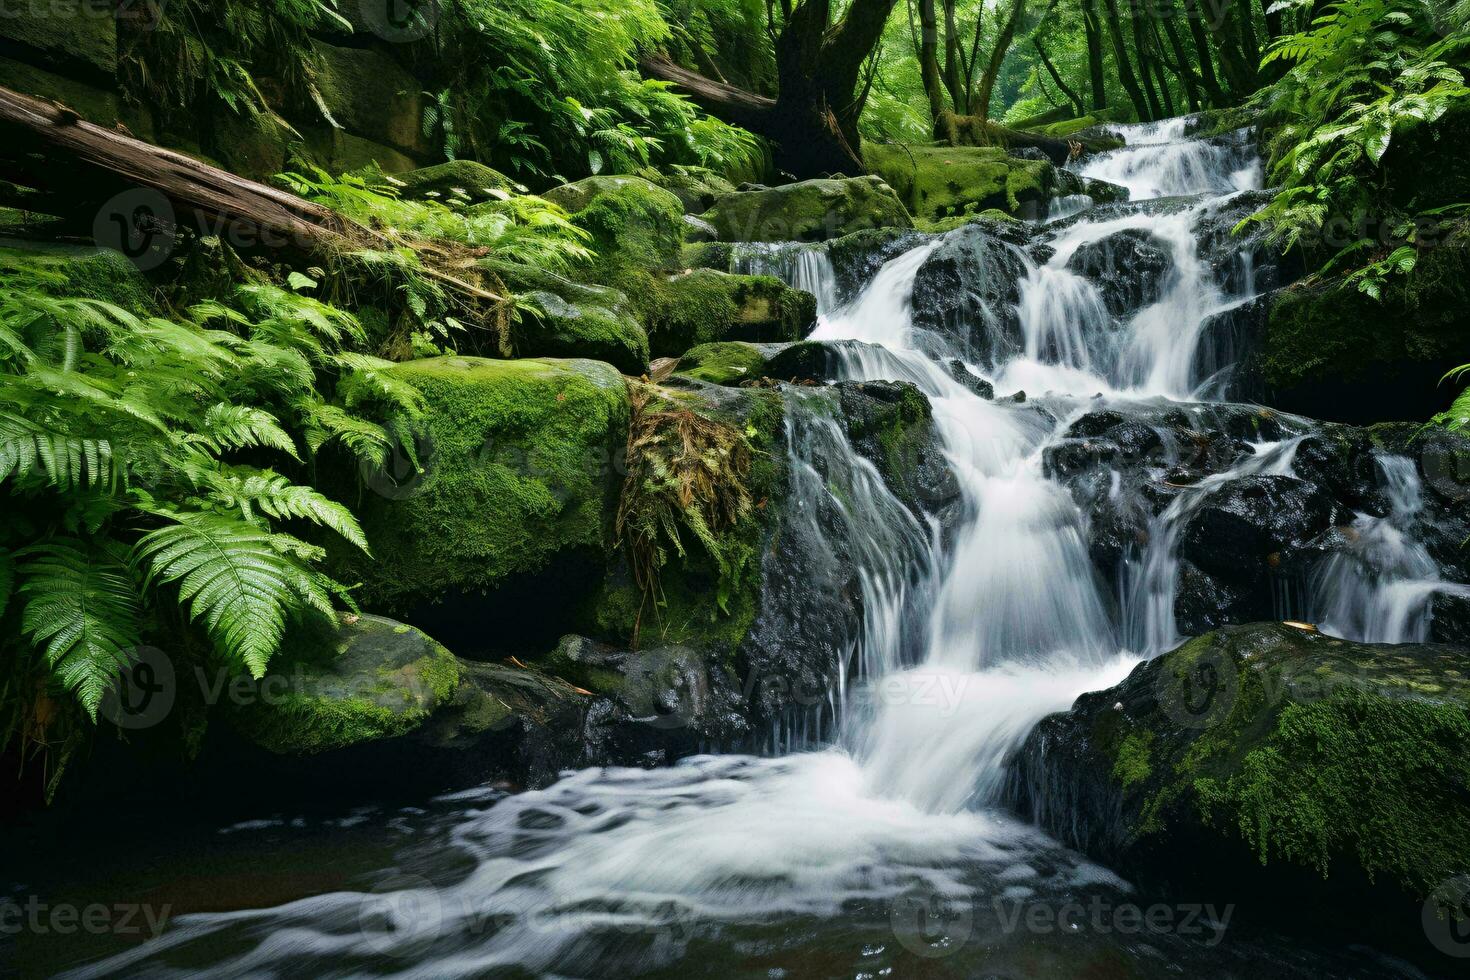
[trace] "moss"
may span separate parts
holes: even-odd
[[[1273,858],[1308,866],[1327,876],[1332,862],[1349,853],[1370,878],[1385,874],[1410,891],[1426,896],[1442,880],[1470,866],[1470,761],[1464,754],[1470,739],[1470,721],[1463,706],[1387,697],[1377,692],[1344,689],[1321,701],[1288,704],[1266,742],[1248,753],[1228,780],[1202,779],[1196,783],[1201,807],[1214,823],[1233,823],[1264,864]]]
[[[1154,735],[1150,732],[1132,733],[1124,739],[1118,748],[1112,773],[1125,789],[1137,783],[1145,782],[1153,772],[1150,757]]]
[[[158,307],[154,290],[149,282],[121,253],[103,248],[34,244],[23,248],[0,248],[0,278],[15,285],[42,289],[60,295],[78,296],[110,302],[136,313],[157,313]]]
[[[495,199],[513,190],[516,185],[510,178],[483,164],[469,160],[456,160],[396,175],[394,179],[400,184],[400,195],[405,198],[418,199],[433,197],[443,201],[457,200],[467,204],[473,204]]]
[[[639,170],[638,175],[658,186],[669,191],[679,198],[686,212],[690,214],[699,214],[709,209],[721,197],[736,191],[735,185],[725,178],[707,168],[693,167],[681,167],[675,172],[663,173],[652,167]]]
[[[440,598],[447,590],[490,590],[512,575],[539,571],[556,555],[576,548],[602,553],[609,539],[614,502],[620,479],[613,467],[614,453],[625,443],[630,409],[625,384],[614,368],[594,361],[542,359],[504,361],[444,356],[400,364],[393,373],[423,393],[429,406],[422,449],[424,475],[397,483],[374,477],[358,511],[378,560],[356,562],[343,573],[364,580],[363,601],[394,609]]]
[[[681,266],[685,269],[709,268],[727,272],[732,266],[732,244],[725,242],[694,242],[684,245],[681,254]]]
[[[685,227],[683,206],[675,195],[639,177],[619,176],[615,177],[593,177],[551,189],[542,196],[573,214],[574,223],[592,236],[590,246],[597,254],[586,270],[594,279],[611,285],[627,269],[670,270],[679,268]]]
[[[911,228],[912,219],[894,190],[875,177],[809,180],[762,190],[744,191],[722,197],[703,217],[715,227],[723,241],[820,241],[840,237],[859,230],[886,227]]]
[[[930,220],[974,214],[993,209],[1014,215],[1027,203],[1038,202],[1047,195],[1054,180],[1054,169],[1048,162],[1012,157],[1001,147],[956,147],[884,144],[864,144],[865,160],[898,194],[914,214]]]
[[[454,695],[460,679],[458,662],[449,651],[419,631],[378,617],[363,616],[332,629],[313,628],[293,636],[272,667],[272,673],[254,685],[253,697],[233,699],[230,711],[232,724],[255,743],[277,754],[309,755],[413,732]]]
[[[643,327],[629,315],[616,309],[589,302],[571,302],[551,292],[536,291],[519,295],[519,319],[509,328],[510,352],[518,356],[585,357],[607,362],[625,374],[638,375],[647,370],[649,359],[649,341]]]
[[[686,352],[680,360],[677,371],[679,375],[714,384],[725,385],[737,384],[743,380],[760,377],[767,359],[759,348],[752,344],[741,342],[721,342],[699,345]]]
[[[666,279],[643,273],[628,273],[616,283],[631,300],[648,332],[650,352],[653,357],[678,356],[700,344],[729,340],[757,342],[793,341],[801,338],[816,320],[815,298],[803,291],[794,289],[775,277],[734,275],[710,269],[698,269]]]

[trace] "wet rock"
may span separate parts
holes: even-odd
[[[982,398],[990,400],[994,398],[994,388],[992,383],[974,374],[960,359],[951,359],[947,365],[952,378]]]
[[[1141,309],[1159,300],[1168,276],[1174,266],[1172,251],[1167,244],[1143,229],[1124,229],[1099,240],[1079,246],[1066,263],[1069,269],[1093,282],[1097,286],[1110,313],[1119,316]]]
[[[1231,896],[1231,900],[1271,903],[1355,938],[1374,934],[1422,944],[1421,909],[1441,883],[1470,865],[1470,750],[1470,650],[1443,646],[1379,646],[1347,642],[1282,624],[1233,627],[1211,632],[1135,669],[1120,686],[1080,697],[1071,709],[1038,724],[1016,756],[1007,792],[1011,805],[1060,839],[1112,867],[1127,868],[1131,880],[1164,893]]]
[[[882,228],[854,232],[827,243],[825,249],[835,276],[839,302],[847,302],[855,298],[884,264],[928,240],[929,236],[911,229],[901,228]]]
[[[1018,247],[979,225],[967,225],[945,236],[919,269],[913,286],[913,320],[916,327],[942,336],[949,351],[961,346],[967,360],[983,364],[995,364],[1022,350],[1022,342],[1015,305],[1019,298],[1019,283],[1025,272],[1025,263]]]
[[[1262,475],[1239,477],[1210,492],[1185,525],[1180,554],[1205,571],[1222,578],[1243,578],[1257,582],[1264,580],[1269,567],[1302,559],[1308,544],[1345,516],[1324,487],[1288,476]]]

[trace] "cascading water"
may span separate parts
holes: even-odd
[[[779,930],[795,921],[804,935],[861,936],[862,957],[884,953],[872,935],[894,937],[887,904],[913,892],[976,911],[972,926],[994,953],[1014,937],[975,901],[1061,901],[1127,887],[1115,877],[993,809],[1008,755],[1042,716],[1068,707],[1078,694],[1119,682],[1138,661],[1178,638],[1172,610],[1178,576],[1175,537],[1189,510],[1215,488],[1243,475],[1287,472],[1298,440],[1258,445],[1248,460],[1180,494],[1157,521],[1117,615],[1089,555],[1084,516],[1067,490],[1044,472],[1043,453],[1097,397],[1116,409],[1188,396],[1215,368],[1196,357],[1206,318],[1242,300],[1197,253],[1197,225],[1219,201],[1207,198],[1168,208],[1056,222],[1045,261],[1025,259],[1016,318],[1022,342],[982,369],[1001,391],[1025,388],[1042,399],[987,401],[956,379],[946,365],[968,349],[960,338],[913,325],[914,280],[939,243],[930,241],[888,262],[853,302],[839,309],[831,263],[820,247],[741,247],[735,259],[742,270],[777,274],[817,296],[822,317],[814,339],[845,340],[841,371],[847,380],[908,380],[925,393],[962,497],[957,525],[941,536],[900,503],[831,419],[826,391],[786,392],[794,517],[819,535],[824,508],[846,526],[861,584],[865,617],[825,713],[839,728],[835,746],[782,757],[700,756],[663,770],[588,770],[520,795],[466,794],[439,803],[461,809],[386,877],[381,895],[338,890],[267,910],[184,916],[159,940],[78,971],[76,976],[165,975],[205,959],[222,976],[281,971],[476,976],[504,969],[579,975],[673,970],[692,948],[756,959],[783,945]],[[1124,128],[1129,145],[1089,165],[1087,174],[1125,184],[1136,200],[1174,194],[1227,195],[1259,184],[1259,163],[1235,141],[1186,141],[1181,121]],[[1074,254],[1121,232],[1143,233],[1170,261],[1156,294],[1120,314],[1069,264]],[[1389,519],[1362,518],[1360,554],[1324,572],[1334,597],[1348,597],[1361,565],[1393,568],[1394,581],[1422,582],[1433,576],[1400,536],[1413,508],[1410,487],[1400,480],[1402,495]],[[1374,614],[1345,628],[1388,633],[1396,614]],[[1000,330],[999,321],[957,326]]]

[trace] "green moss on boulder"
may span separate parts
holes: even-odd
[[[915,215],[931,219],[978,213],[992,208],[1014,215],[1027,203],[1041,202],[1049,195],[1055,169],[1047,161],[1013,158],[1001,147],[904,146],[887,144],[864,144],[864,159],[897,193]]]
[[[110,302],[136,313],[156,313],[158,308],[155,290],[139,270],[119,252],[105,248],[0,240],[0,279],[19,287],[37,288],[59,295],[77,296]]]
[[[912,218],[893,189],[876,176],[818,179],[758,190],[741,191],[721,197],[702,217],[715,227],[722,241],[823,241],[865,229],[884,227],[911,228]]]
[[[767,360],[766,355],[758,345],[744,342],[716,342],[697,346],[689,350],[680,358],[675,374],[718,385],[735,385],[742,381],[761,377]]]
[[[683,206],[676,196],[640,177],[630,176],[595,176],[551,189],[541,196],[572,214],[574,223],[589,233],[596,257],[587,270],[594,279],[612,284],[625,269],[671,270],[679,267],[684,238]]]
[[[424,105],[423,86],[412,74],[387,55],[374,49],[340,47],[317,41],[314,46],[319,65],[316,84],[336,123],[348,132],[417,157],[427,156],[432,150],[425,136],[422,122]]]
[[[650,351],[653,357],[678,356],[698,345],[723,340],[758,342],[794,341],[805,335],[817,321],[815,299],[807,292],[794,289],[775,277],[736,275],[710,269],[697,269],[667,279],[642,273],[625,278],[619,283],[634,305],[648,333]]]
[[[611,462],[628,437],[629,398],[621,375],[608,364],[587,360],[528,359],[518,360],[444,357],[401,363],[393,373],[422,392],[429,406],[420,453],[424,472],[396,483],[379,474],[370,475],[370,489],[357,509],[377,559],[353,561],[343,574],[363,580],[362,601],[387,609],[402,609],[441,599],[446,592],[492,590],[514,575],[540,571],[555,557],[580,551],[595,557],[607,549],[620,479]]]
[[[1339,895],[1371,887],[1399,892],[1405,912],[1414,912],[1442,881],[1470,867],[1470,651],[1442,645],[1361,645],[1281,623],[1217,629],[1141,666],[1116,688],[1081,697],[1069,713],[1045,720],[1027,741],[1013,786],[1020,807],[1068,841],[1145,879],[1189,879],[1219,888],[1228,883],[1302,895],[1328,890]]]
[[[49,0],[44,4],[29,4],[15,0],[6,0],[0,19],[0,39],[22,46],[28,59],[66,70],[68,74],[86,74],[109,79],[115,74],[118,51],[117,23],[118,11],[116,3],[105,0]]]
[[[457,160],[418,169],[395,175],[401,197],[409,199],[433,198],[445,202],[458,201],[465,204],[474,204],[501,198],[515,189],[516,183],[499,172],[483,164],[469,160]]]
[[[510,329],[510,343],[515,356],[582,357],[608,362],[624,374],[639,375],[647,371],[649,360],[649,339],[642,326],[629,314],[621,310],[623,298],[616,290],[607,289],[606,306],[592,300],[570,301],[552,292],[539,290],[519,295],[520,318]]]
[[[250,683],[246,692],[229,698],[231,724],[254,743],[276,754],[310,755],[406,734],[419,728],[442,705],[449,701],[459,683],[459,664],[448,650],[415,628],[376,616],[351,616],[335,624],[312,624],[290,639],[265,678]]]
[[[681,167],[672,172],[665,173],[651,167],[640,170],[638,175],[669,191],[679,198],[687,214],[698,215],[709,209],[722,195],[736,192],[736,186],[730,181],[709,169],[697,167]]]
[[[1453,392],[1437,383],[1445,371],[1466,361],[1465,312],[1470,302],[1470,223],[1461,223],[1441,245],[1422,251],[1412,272],[1389,279],[1379,301],[1348,286],[1298,286],[1279,292],[1271,302],[1259,365],[1274,406],[1316,418],[1362,424],[1390,419],[1423,419],[1446,406]]]

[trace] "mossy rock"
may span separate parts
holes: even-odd
[[[0,239],[0,278],[17,287],[37,288],[55,295],[73,296],[106,301],[138,314],[151,314],[159,311],[155,291],[140,271],[119,252],[108,248],[47,244]]]
[[[311,755],[402,735],[416,730],[453,695],[460,682],[458,662],[447,649],[417,629],[379,616],[344,616],[340,623],[311,624],[290,637],[265,677],[250,684],[249,695],[230,698],[230,723],[253,743],[280,755]]]
[[[638,175],[669,191],[679,198],[687,215],[699,215],[706,211],[722,196],[736,191],[736,187],[731,181],[708,169],[696,167],[681,167],[678,171],[666,173],[652,168],[641,169]]]
[[[510,328],[510,342],[516,356],[581,357],[607,362],[626,375],[642,375],[649,367],[649,339],[642,326],[629,314],[620,310],[623,298],[617,291],[608,289],[612,302],[603,306],[591,301],[570,301],[552,292],[539,290],[519,295],[520,319]]]
[[[374,49],[339,47],[318,41],[313,46],[320,65],[315,82],[336,123],[348,132],[418,157],[427,156],[432,150],[424,134],[422,122],[424,105],[423,86],[414,76],[390,57]]]
[[[554,559],[578,555],[596,564],[608,547],[621,477],[614,466],[615,455],[626,443],[630,406],[624,380],[614,367],[598,361],[550,359],[495,360],[464,357],[443,357],[400,363],[392,373],[423,393],[429,407],[419,448],[420,474],[404,459],[400,481],[378,472],[367,474],[370,489],[356,509],[375,554],[374,560],[345,558],[341,575],[364,582],[361,599],[385,610],[411,610],[453,594],[482,592],[546,568]]]
[[[1274,407],[1326,420],[1365,424],[1386,420],[1421,420],[1446,407],[1454,392],[1438,383],[1444,372],[1466,361],[1465,312],[1470,306],[1470,225],[1462,223],[1439,246],[1423,250],[1413,271],[1389,278],[1378,301],[1347,284],[1303,285],[1280,291],[1271,302],[1258,367]]]
[[[28,4],[19,0],[6,0],[4,13],[0,15],[0,39],[22,46],[28,60],[59,68],[69,74],[85,74],[109,80],[115,73],[118,53],[117,20],[119,12],[114,0],[49,0],[45,3]]]
[[[221,113],[215,122],[215,130],[209,153],[231,172],[255,180],[267,180],[286,170],[292,144],[302,142],[302,135],[275,113],[269,110],[241,114]]]
[[[1055,169],[1048,161],[1015,158],[999,147],[962,147],[880,144],[864,144],[864,159],[896,192],[914,214],[928,220],[973,214],[993,209],[1012,215],[1020,213],[1027,204],[1035,210],[1050,194],[1055,181]]]
[[[1443,645],[1362,645],[1283,623],[1218,629],[1138,667],[1120,686],[1080,697],[1070,712],[1043,720],[1022,749],[1012,784],[1012,803],[1065,842],[1129,873],[1132,879],[1243,895],[1259,893],[1286,902],[1331,898],[1334,915],[1372,893],[1379,901],[1360,905],[1413,918],[1441,882],[1470,868],[1470,650]]]
[[[671,270],[679,267],[685,229],[683,205],[674,194],[636,176],[595,176],[547,190],[542,196],[572,214],[574,223],[589,233],[596,257],[586,270],[592,278],[612,284],[619,273],[626,269]]]
[[[707,343],[693,347],[680,358],[676,370],[677,375],[717,385],[736,385],[745,380],[757,379],[763,376],[767,357],[761,345],[739,341]]]
[[[665,279],[641,273],[618,282],[633,304],[648,333],[650,352],[653,357],[678,356],[698,345],[727,339],[754,342],[794,341],[806,335],[816,323],[816,302],[810,294],[790,287],[776,277],[737,275],[710,269],[697,269]]]
[[[302,126],[301,131],[306,138],[305,147],[313,161],[331,173],[357,172],[372,168],[391,175],[413,171],[419,167],[418,161],[398,149],[329,126],[309,127]]]
[[[516,189],[515,182],[492,168],[471,160],[456,160],[397,174],[393,177],[401,197],[416,200],[430,198],[448,203],[455,201],[465,204],[475,204],[502,198]]]
[[[821,241],[837,238],[859,230],[885,227],[912,228],[912,218],[893,189],[876,176],[865,177],[816,179],[764,189],[741,191],[721,197],[702,217],[713,225],[723,241]]]
[[[74,110],[85,120],[109,129],[119,120],[120,100],[114,88],[96,85],[54,72],[8,57],[0,56],[0,85],[30,95],[59,102]]]

